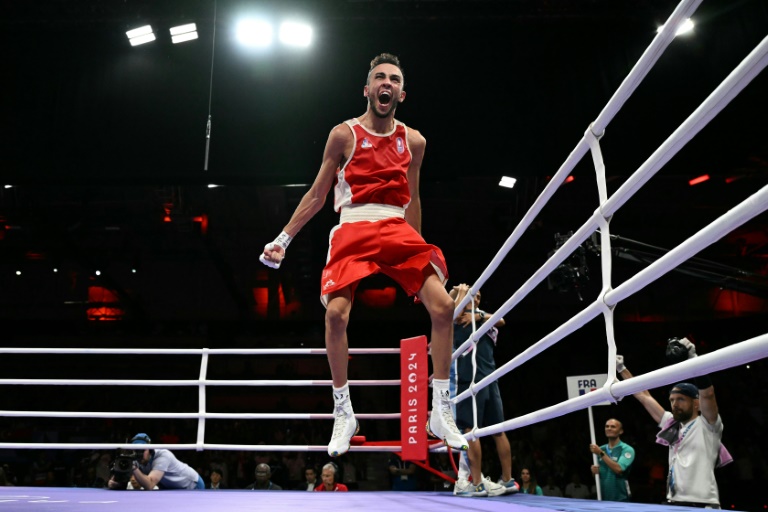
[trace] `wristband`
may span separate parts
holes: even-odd
[[[705,374],[694,378],[694,382],[699,389],[705,389],[713,385],[711,380],[709,376]]]
[[[278,237],[272,243],[281,246],[285,251],[293,239],[293,237],[288,234],[283,230]]]

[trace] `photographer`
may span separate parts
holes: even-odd
[[[204,489],[205,485],[202,479],[194,469],[177,459],[171,451],[163,449],[154,450],[150,449],[140,450],[120,450],[112,469],[112,475],[108,484],[109,489],[126,489],[128,482],[132,476],[144,490],[163,489]],[[149,436],[145,434],[138,434],[129,441],[134,445],[142,445],[151,443]]]
[[[674,385],[669,392],[670,412],[665,410],[646,390],[633,394],[662,429],[657,436],[658,443],[669,447],[669,462],[666,503],[672,505],[706,508],[719,508],[719,493],[713,469],[732,461],[721,443],[723,424],[719,414],[713,385],[707,375],[694,378],[695,383],[683,382]],[[667,361],[674,364],[697,356],[694,344],[686,338],[668,340]],[[622,355],[617,357],[617,373],[625,379],[632,378],[632,374],[626,369]]]

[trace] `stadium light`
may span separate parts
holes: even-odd
[[[266,47],[271,45],[273,41],[273,29],[271,24],[266,21],[258,19],[244,19],[237,24],[236,31],[236,37],[241,44],[251,47]]]
[[[129,39],[129,41],[132,46],[136,46],[150,42],[155,40],[156,38],[150,25],[146,25],[141,27],[127,31],[126,34]]]
[[[288,46],[307,47],[311,44],[312,38],[312,27],[306,24],[294,22],[283,22],[280,27],[279,32],[279,38],[280,42]]]
[[[507,188],[513,188],[516,182],[516,179],[511,177],[503,176],[499,182],[499,186]]]
[[[172,41],[175,44],[188,41],[193,40],[198,38],[197,28],[195,23],[190,23],[188,24],[182,25],[170,28],[170,32]]]

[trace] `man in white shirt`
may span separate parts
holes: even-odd
[[[671,411],[665,411],[647,390],[634,394],[661,429],[656,442],[669,446],[669,465],[667,481],[667,502],[672,505],[720,508],[718,488],[714,473],[715,465],[731,462],[723,459],[728,455],[721,445],[723,424],[719,414],[713,386],[708,376],[696,377],[697,385],[683,381],[670,388],[669,399]],[[687,338],[670,340],[670,344],[676,343],[685,348],[687,358],[696,357],[695,346]],[[633,377],[624,365],[622,356],[617,356],[617,372],[625,379]]]

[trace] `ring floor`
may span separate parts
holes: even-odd
[[[81,488],[0,487],[0,512],[135,512],[139,511],[228,512],[243,512],[273,510],[284,512],[295,511],[345,511],[390,512],[395,511],[444,512],[460,511],[483,512],[580,512],[597,511],[652,512],[677,512],[702,509],[649,504],[605,502],[518,494],[487,498],[461,498],[445,492],[397,492],[393,491],[333,493],[311,493],[298,491],[258,492],[239,490],[164,491],[152,492],[112,491],[103,489]]]

